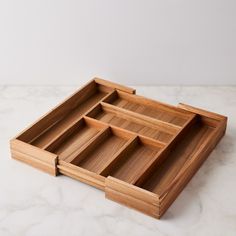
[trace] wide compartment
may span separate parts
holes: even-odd
[[[116,178],[132,184],[136,182],[139,178],[145,171],[158,157],[159,152],[163,149],[158,146],[151,145],[144,139],[136,138],[134,142],[116,159],[118,159],[114,165],[112,170],[104,176],[108,176],[108,175],[112,176]]]
[[[157,140],[164,143],[167,143],[173,138],[174,134],[178,132],[178,128],[169,129],[169,127],[166,128],[162,126],[158,126],[158,124],[153,124],[148,121],[143,120],[133,117],[130,115],[126,114],[123,112],[107,106],[103,103],[103,104],[96,107],[90,112],[86,115],[88,116],[101,121],[107,124],[118,127],[125,129],[123,130],[128,130],[136,134],[137,134]]]
[[[100,174],[111,162],[115,160],[117,155],[123,150],[124,150],[129,143],[129,140],[132,140],[132,135],[124,134],[118,130],[110,128],[106,128],[101,134],[94,139],[94,141],[84,148],[84,150],[77,155],[71,162],[71,164],[81,167],[95,173]]]
[[[123,163],[113,172],[111,172],[106,181],[106,197],[110,199],[141,211],[156,218],[160,218],[191,178],[214,147],[225,131],[220,129],[221,122],[203,117],[199,117],[196,121],[188,130],[185,136],[180,138],[171,148],[167,153],[161,153],[161,152],[153,154],[153,158],[158,159],[162,155],[166,155],[162,162],[154,162],[151,157],[150,153],[148,155],[151,161],[156,164],[149,169],[148,168],[140,169],[136,172],[136,165],[134,156],[136,152],[140,152],[138,148],[133,151],[133,155],[127,156]],[[140,162],[139,169],[140,165],[144,167],[146,163]],[[132,179],[131,175],[136,177]]]
[[[179,176],[186,167],[191,164],[194,159],[199,160],[197,159],[201,157],[196,156],[200,150],[205,148],[203,144],[211,137],[215,129],[214,127],[209,126],[199,119],[198,123],[197,121],[192,127],[191,126],[185,136],[179,140],[171,150],[168,155],[165,159],[160,165],[156,166],[152,174],[146,178],[147,180],[138,186],[142,188],[155,193],[161,196],[168,191],[170,187],[175,178]]]
[[[120,92],[118,91],[105,99],[104,101],[114,105],[121,108],[153,118],[159,120],[176,125],[177,126],[182,127],[188,120],[191,115],[190,113],[172,106],[155,101],[136,95],[130,95],[126,93]]]
[[[91,108],[113,91],[113,89],[105,87],[94,82],[91,82],[77,93],[76,93],[52,114],[44,120],[35,125],[18,137],[22,141],[29,143],[34,146],[45,149],[53,142],[55,138],[63,133],[68,129],[84,115]]]
[[[93,140],[97,138],[108,126],[107,125],[103,125],[84,118],[80,120],[74,125],[64,133],[56,139],[54,141],[51,145],[46,148],[46,150],[51,152],[57,154],[60,160],[64,160],[68,162],[69,162],[75,158],[83,147]]]

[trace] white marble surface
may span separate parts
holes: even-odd
[[[38,235],[86,235],[164,235],[186,236],[193,235],[236,235],[236,87],[137,87],[137,93],[172,104],[183,102],[224,114],[230,118],[226,135],[185,189],[180,195],[161,220],[157,220],[108,200],[104,199],[104,193],[94,188],[64,176],[52,177],[24,164],[10,159],[9,146],[9,139],[35,120],[80,86],[57,87],[0,86],[0,190],[0,236],[15,235],[19,236]]]

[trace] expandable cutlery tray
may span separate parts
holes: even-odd
[[[22,161],[53,175],[63,174],[79,180],[103,190],[107,198],[123,204],[157,218],[161,217],[198,169],[224,134],[226,129],[227,117],[183,104],[180,104],[176,107],[135,95],[136,90],[101,79],[95,78],[65,101],[40,119],[30,127],[10,141],[12,158]]]

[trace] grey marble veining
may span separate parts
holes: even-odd
[[[80,86],[77,86],[59,87],[43,86],[39,87],[21,86],[0,86],[0,156],[1,160],[0,169],[0,235],[34,236],[51,235],[141,235],[173,235],[177,236],[202,235],[236,235],[236,117],[236,87],[136,87],[139,94],[171,104],[181,102],[200,107],[226,115],[229,119],[226,135],[194,177],[160,221],[133,210],[129,209],[104,198],[104,193],[94,188],[64,176],[52,177],[24,164],[10,159],[9,146],[9,139],[33,122]]]

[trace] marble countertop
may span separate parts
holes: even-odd
[[[9,139],[33,122],[81,86],[77,86],[0,86],[0,156],[1,160],[0,169],[0,236],[15,235],[19,236],[66,235],[81,235],[85,236],[96,235],[146,235],[164,235],[186,236],[193,235],[221,235],[225,236],[236,235],[236,87],[137,87],[137,93],[148,97],[172,104],[181,102],[213,111],[229,117],[227,132],[225,136],[191,181],[165,214],[161,220],[157,220],[108,200],[104,196],[103,192],[87,185],[74,180],[65,176],[53,177],[17,161],[10,159],[9,146]]]

